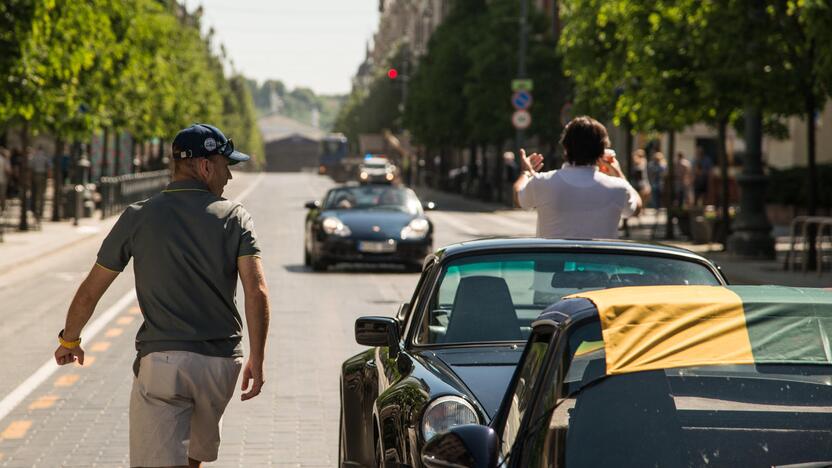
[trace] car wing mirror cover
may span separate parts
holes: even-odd
[[[489,426],[470,424],[454,427],[444,433],[437,435],[427,443],[422,451],[421,458],[424,465],[428,468],[444,468],[452,466],[462,466],[476,468],[496,468],[498,460],[499,439],[495,431]]]
[[[395,358],[398,356],[400,335],[398,322],[393,318],[389,317],[361,317],[355,321],[355,338],[357,343],[362,345],[374,347],[381,346],[389,346],[389,358]]]
[[[314,200],[316,201],[309,201],[304,204],[305,208],[312,210],[312,209],[316,209],[320,208],[321,204],[320,201]]]

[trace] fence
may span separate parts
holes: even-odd
[[[157,171],[109,177],[101,177],[99,185],[99,191],[101,198],[101,206],[102,218],[118,214],[129,204],[148,198],[162,190],[170,180],[170,171],[166,170]]]

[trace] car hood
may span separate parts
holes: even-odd
[[[430,362],[432,370],[440,379],[446,380],[449,378],[460,381],[453,385],[477,400],[488,415],[489,420],[493,418],[498,410],[517,364],[521,357],[523,347],[501,346],[497,347],[456,348],[426,351],[419,354],[426,360]]]
[[[412,214],[393,210],[340,210],[336,211],[329,211],[322,214],[323,217],[330,216],[338,217],[352,231],[353,237],[387,237],[399,238],[402,228],[406,226],[411,220],[417,217]],[[378,233],[373,230],[374,226],[379,228]]]

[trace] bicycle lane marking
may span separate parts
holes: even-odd
[[[4,397],[0,402],[0,422],[35,390],[55,373],[62,366],[58,366],[54,359],[50,358],[36,371],[17,387]],[[100,315],[81,332],[82,341],[89,342],[116,317],[136,299],[136,288],[132,288],[114,304]],[[241,202],[251,194],[264,178],[264,173],[260,173],[258,177],[236,199]]]

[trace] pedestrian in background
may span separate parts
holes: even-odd
[[[35,216],[38,221],[42,220],[45,203],[45,197],[49,173],[53,167],[53,162],[51,158],[47,156],[42,146],[38,146],[38,149],[32,153],[31,148],[28,149],[29,157],[28,165],[31,176],[31,181],[32,205]]]
[[[698,146],[696,149],[693,165],[693,178],[694,204],[697,206],[704,206],[709,188],[709,181],[711,170],[713,166],[711,160],[705,153],[702,147]]]
[[[663,152],[657,151],[653,155],[648,165],[647,170],[648,178],[651,188],[651,206],[656,209],[662,208],[662,196],[664,192],[664,180],[667,169],[667,165]]]
[[[85,361],[80,338],[82,329],[91,316],[100,297],[133,257],[136,289],[144,321],[136,337],[137,354],[130,403],[130,466],[201,466],[201,462],[216,460],[220,441],[221,418],[233,393],[242,364],[242,321],[236,308],[235,296],[238,274],[244,288],[250,351],[243,373],[242,401],[258,396],[264,383],[263,366],[269,315],[268,293],[252,218],[241,204],[220,197],[231,175],[228,166],[250,158],[234,149],[234,144],[215,127],[198,123],[179,132],[172,145],[174,164],[173,181],[160,193],[125,210],[101,246],[97,261],[74,297],[54,355],[59,365]]]
[[[645,151],[642,149],[638,149],[633,152],[633,166],[631,171],[632,183],[643,201],[649,199],[651,192],[651,186],[648,179],[648,165]]]
[[[690,161],[689,162],[682,151],[677,152],[674,170],[674,175],[675,179],[674,184],[676,193],[674,195],[675,205],[680,208],[686,208],[691,204],[693,195],[692,193],[693,171]]]
[[[626,179],[613,153],[604,154],[610,144],[606,129],[601,123],[589,117],[583,116],[574,119],[564,127],[560,142],[563,148],[565,162],[562,169],[539,173],[543,165],[543,156],[536,153],[528,157],[522,148],[520,160],[523,172],[514,184],[515,203],[522,208],[534,208],[537,212],[537,236],[547,238],[613,239],[618,237],[618,227],[621,217],[635,215],[641,210],[642,202],[639,195]]]

